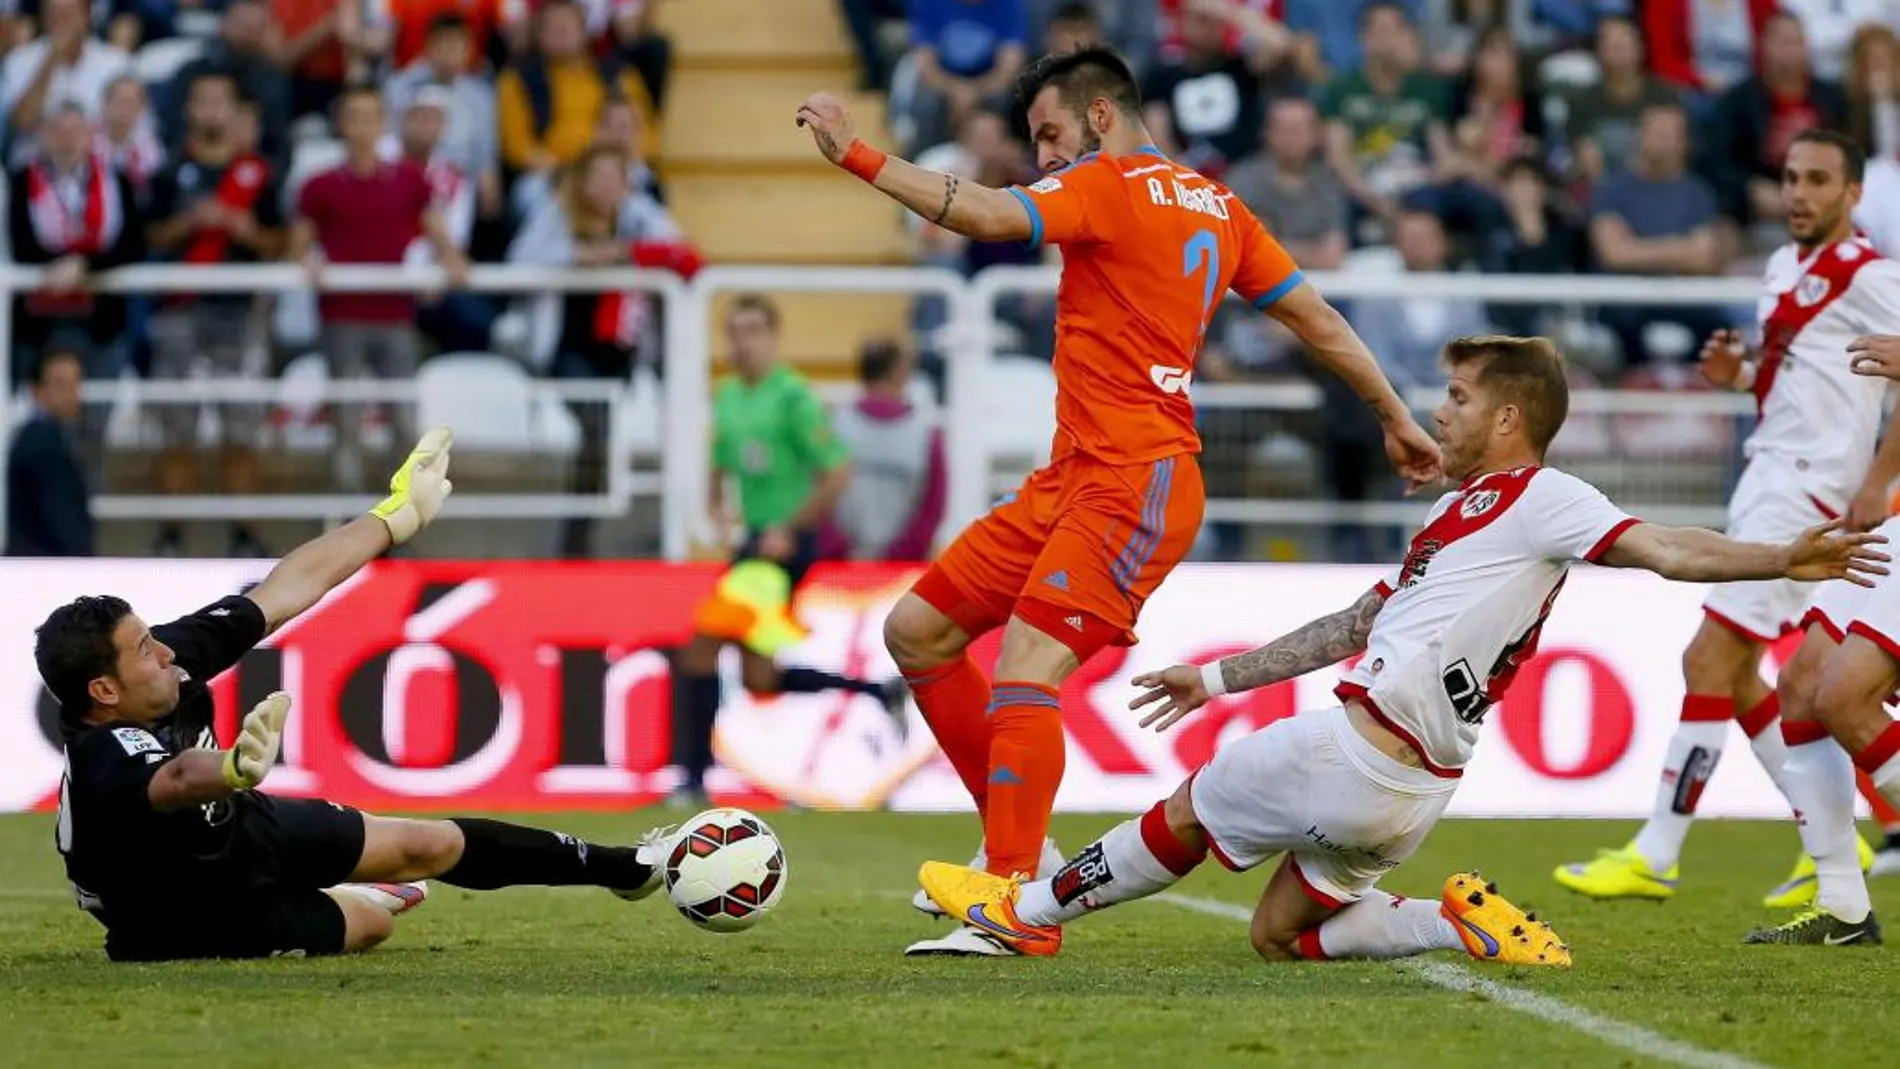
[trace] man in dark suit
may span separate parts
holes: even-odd
[[[8,454],[6,555],[38,557],[91,556],[95,551],[95,524],[89,508],[90,491],[72,439],[81,411],[80,392],[84,366],[80,354],[70,346],[49,347],[36,370],[33,390],[35,409],[16,434]]]

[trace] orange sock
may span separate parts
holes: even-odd
[[[984,821],[988,871],[994,875],[1035,874],[1047,833],[1053,802],[1065,768],[1065,740],[1057,690],[1038,683],[997,681],[991,706],[992,740],[989,753],[989,779],[990,805]]]
[[[988,681],[966,652],[952,662],[918,674],[905,674],[921,713],[941,748],[975,802],[979,815],[987,813],[989,768],[992,728],[988,715],[992,692]]]

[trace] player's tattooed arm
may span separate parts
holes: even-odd
[[[1385,595],[1375,588],[1368,591],[1349,608],[1314,621],[1266,645],[1245,653],[1225,658],[1219,662],[1223,688],[1229,693],[1253,689],[1289,679],[1332,665],[1365,649],[1373,624],[1385,601]]]

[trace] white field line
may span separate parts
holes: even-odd
[[[1555,998],[1480,977],[1467,968],[1439,961],[1412,959],[1396,962],[1394,966],[1438,987],[1461,993],[1475,993],[1502,1007],[1553,1024],[1573,1029],[1598,1041],[1653,1060],[1696,1069],[1770,1069],[1762,1063],[1676,1040],[1641,1026],[1606,1017]],[[1191,911],[1246,922],[1251,920],[1252,910],[1234,903],[1166,893],[1154,899]]]

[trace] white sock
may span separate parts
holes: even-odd
[[[1014,908],[1018,918],[1027,925],[1058,925],[1107,906],[1152,895],[1175,884],[1200,858],[1174,838],[1162,818],[1159,803],[1148,815],[1121,823],[1069,860],[1053,877],[1023,884]],[[1174,868],[1157,856],[1157,848],[1171,858]]]
[[[1784,739],[1781,729],[1781,721],[1778,716],[1756,735],[1750,737],[1751,748],[1765,770],[1784,796],[1790,796],[1790,790],[1785,778],[1785,767],[1791,752]]]
[[[1730,721],[1683,721],[1670,741],[1652,816],[1636,836],[1635,848],[1659,874],[1676,866],[1702,791],[1717,765],[1730,728]]]
[[[1868,890],[1859,864],[1857,836],[1854,825],[1855,776],[1853,765],[1845,750],[1830,737],[1790,747],[1780,782],[1795,811],[1803,848],[1816,860],[1818,884],[1817,906],[1842,920],[1854,923],[1864,919],[1871,908]]]
[[[1869,773],[1869,777],[1875,786],[1888,801],[1900,808],[1900,753]]]
[[[1405,957],[1435,950],[1461,949],[1464,944],[1437,901],[1405,899],[1373,888],[1362,900],[1346,907],[1301,936],[1300,945],[1303,956],[1309,955],[1315,940],[1322,959],[1361,958],[1381,959]]]

